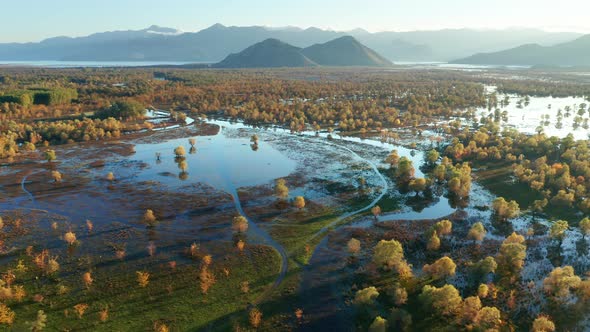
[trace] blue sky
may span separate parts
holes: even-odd
[[[61,35],[79,36],[101,31],[141,29],[154,24],[177,28],[186,31],[196,31],[216,23],[241,26],[250,25],[317,27],[347,30],[359,27],[372,31],[398,30],[420,30],[467,27],[476,28],[534,27],[555,31],[577,31],[590,33],[590,21],[586,18],[590,9],[590,3],[586,0],[379,0],[301,0],[293,1],[271,0],[58,0],[2,0],[3,12],[11,15],[2,15],[0,22],[0,42],[11,42],[36,41],[49,37]]]

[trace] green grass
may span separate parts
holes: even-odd
[[[83,287],[81,277],[83,271],[69,270],[60,271],[59,278],[44,277],[26,256],[21,257],[30,270],[18,276],[15,284],[24,285],[27,292],[27,299],[21,303],[10,303],[10,307],[16,312],[15,330],[26,330],[26,322],[34,320],[38,310],[44,310],[48,317],[47,330],[139,331],[152,330],[155,322],[163,322],[174,331],[200,330],[210,323],[242,310],[251,302],[258,298],[275,279],[280,267],[280,257],[276,251],[271,248],[263,246],[251,246],[241,255],[227,243],[228,255],[214,260],[210,270],[215,273],[216,282],[206,295],[202,293],[199,286],[199,262],[185,261],[172,270],[165,262],[158,262],[156,258],[145,257],[138,261],[120,262],[111,265],[107,262],[93,271],[94,282],[89,289]],[[143,288],[138,286],[135,271],[139,270],[142,265],[151,273],[149,286]],[[85,303],[90,306],[82,318],[78,318],[73,309],[75,304]],[[105,322],[100,322],[98,312],[107,305],[109,309],[109,319]],[[244,295],[239,287],[244,280],[250,283],[250,292]],[[56,291],[58,285],[64,285],[71,290],[66,294],[60,295]],[[31,297],[35,294],[42,294],[44,298],[42,303],[33,302]],[[224,275],[223,269],[229,270],[229,276]]]

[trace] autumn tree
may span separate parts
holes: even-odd
[[[480,222],[476,222],[478,223],[473,224],[468,233],[467,237],[472,240],[480,242],[484,239],[487,233],[482,223]]]
[[[379,205],[376,205],[371,208],[371,212],[377,221],[378,216],[381,214],[381,209]]]
[[[392,152],[387,156],[386,161],[390,166],[392,168],[397,168],[397,166],[400,160],[400,158],[397,150],[392,150]]]
[[[519,215],[520,211],[518,203],[515,201],[507,201],[502,197],[497,197],[493,202],[492,207],[495,215],[497,219],[504,221],[517,217]]]
[[[377,316],[373,321],[369,327],[369,332],[386,332],[388,328],[388,324],[387,320],[379,316]]]
[[[240,233],[244,233],[247,231],[248,227],[248,221],[244,216],[240,215],[235,217],[234,217],[232,221],[232,229],[236,232]]]
[[[452,259],[446,256],[439,259],[432,264],[428,264],[424,265],[423,270],[427,276],[433,279],[443,279],[455,275],[456,269],[456,265]]]
[[[278,179],[276,180],[275,189],[275,193],[278,198],[283,199],[287,198],[289,194],[289,190],[287,186],[286,185],[286,181],[283,179]]]
[[[433,165],[437,162],[440,156],[439,152],[434,149],[433,149],[426,152],[425,157],[425,158],[428,163],[428,164]]]
[[[588,235],[590,234],[590,218],[586,217],[581,220],[579,224],[579,227],[584,238]]]
[[[293,206],[298,209],[300,210],[304,208],[306,203],[305,204],[305,200],[303,196],[296,196],[293,202]]]
[[[551,238],[556,239],[559,243],[560,247],[562,242],[566,235],[566,231],[568,230],[569,226],[568,222],[563,220],[560,220],[555,222],[551,225],[549,234]]]
[[[399,182],[406,183],[408,182],[414,177],[415,171],[413,164],[411,160],[404,156],[400,158],[396,169],[395,175]]]
[[[262,321],[262,313],[259,309],[255,308],[252,308],[249,312],[249,321],[251,326],[256,329],[259,327]]]
[[[185,157],[186,153],[186,151],[184,147],[183,146],[179,146],[174,149],[174,153],[177,159],[180,159]]]
[[[143,217],[143,222],[149,226],[155,226],[157,222],[157,219],[154,213],[151,209],[147,209],[144,214]]]
[[[581,278],[575,275],[573,267],[569,266],[559,267],[552,270],[548,276],[543,281],[543,289],[549,298],[559,303],[563,303],[571,299],[572,293],[575,290],[581,285]]]
[[[62,180],[62,174],[58,171],[52,171],[51,173],[52,179],[53,179],[55,183],[61,182]]]
[[[500,251],[496,259],[501,275],[508,278],[513,279],[517,278],[524,265],[524,261],[526,257],[526,251],[527,247],[524,243],[525,241],[524,237],[515,233],[513,233],[504,240],[500,248]]]
[[[532,332],[554,332],[556,329],[555,324],[551,321],[549,317],[541,315],[537,317],[534,321],[532,325]]]
[[[358,240],[354,238],[352,238],[348,241],[347,246],[348,250],[351,255],[356,255],[359,251],[360,253],[361,246],[361,242]]]
[[[45,161],[46,159],[48,163],[54,161],[56,158],[56,154],[54,150],[53,150],[50,149],[45,151],[44,155]]]
[[[463,301],[457,289],[452,285],[446,285],[440,288],[429,285],[424,286],[420,295],[419,294],[419,299],[423,306],[425,311],[441,317],[451,318],[457,314],[462,308]]]
[[[441,241],[439,237],[435,231],[430,231],[429,233],[431,234],[428,240],[427,245],[427,249],[431,251],[436,251],[436,250],[440,249],[441,243]]]
[[[415,192],[417,197],[421,192],[424,192],[427,188],[427,182],[425,178],[416,178],[409,181],[408,187],[410,190]]]
[[[363,289],[361,289],[356,292],[354,300],[353,299],[354,304],[359,305],[373,305],[375,301],[379,295],[379,293],[375,287],[371,286]]]
[[[400,264],[404,259],[404,254],[403,249],[401,243],[395,240],[382,240],[375,246],[372,260],[377,266],[389,269],[394,268]]]

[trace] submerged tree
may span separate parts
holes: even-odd
[[[293,204],[294,207],[300,210],[304,208],[306,203],[305,204],[305,200],[303,196],[299,196],[295,197]]]
[[[284,179],[278,179],[276,180],[275,189],[275,193],[278,198],[283,199],[287,198],[289,195],[289,190]]]
[[[500,220],[505,221],[516,217],[519,215],[520,211],[518,203],[515,201],[507,201],[502,197],[497,197],[493,202],[492,207],[494,211],[496,217]]]
[[[234,217],[232,221],[232,229],[236,232],[240,233],[244,233],[247,231],[248,227],[248,221],[244,216],[240,215],[235,217]]]
[[[487,233],[482,223],[480,222],[476,222],[478,223],[473,224],[468,233],[468,239],[469,239],[480,242],[484,239]]]

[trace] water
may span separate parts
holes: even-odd
[[[296,163],[265,142],[259,142],[257,152],[251,148],[249,139],[239,138],[228,138],[222,131],[216,136],[198,136],[194,154],[189,153],[190,145],[187,138],[177,139],[155,144],[137,144],[135,148],[136,153],[129,158],[147,163],[149,167],[142,169],[138,175],[138,180],[143,181],[156,180],[171,187],[179,187],[191,183],[203,183],[218,189],[230,192],[232,188],[255,186],[268,183],[278,178],[287,176],[295,170]],[[188,165],[186,181],[180,179],[181,170],[179,168],[173,152],[177,146],[184,146],[187,153],[185,160]],[[157,151],[162,154],[161,160],[157,161],[155,155]]]
[[[504,107],[499,107],[501,111],[507,111],[507,122],[502,121],[502,126],[514,128],[523,133],[530,134],[535,134],[537,129],[541,124],[544,115],[549,115],[549,124],[541,126],[546,135],[551,136],[556,136],[562,138],[571,133],[575,139],[588,139],[589,130],[583,128],[581,122],[579,128],[574,128],[573,124],[580,104],[584,103],[589,104],[583,97],[567,97],[563,98],[545,97],[537,97],[529,96],[530,100],[530,104],[526,107],[522,102],[522,108],[517,107],[519,100],[524,100],[524,96],[520,96],[512,94],[498,94],[498,101],[503,100],[507,95],[510,101],[509,105]],[[557,115],[561,109],[563,116],[561,129],[557,127]],[[487,115],[491,113],[485,108],[479,108],[477,114],[479,119],[482,114]],[[572,109],[569,117],[565,117],[565,108],[569,106]],[[496,87],[486,86],[487,92],[494,92]],[[587,110],[581,118],[590,119],[590,114]],[[490,111],[493,115],[494,110]]]

